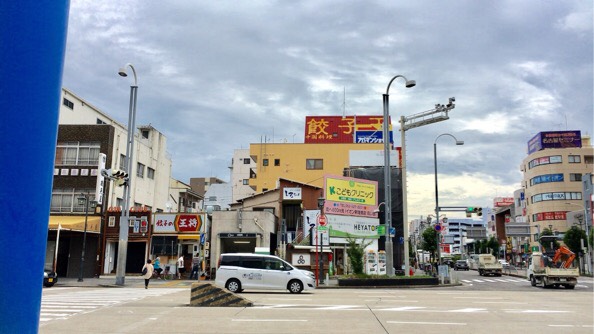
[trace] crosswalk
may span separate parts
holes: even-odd
[[[519,278],[483,278],[479,279],[461,279],[460,281],[464,283],[517,283],[528,283],[528,280]]]
[[[148,297],[162,296],[175,292],[179,292],[179,289],[171,288],[150,289],[126,288],[102,289],[80,289],[60,288],[56,287],[51,289],[51,294],[44,293],[41,303],[40,322],[40,326],[51,321],[59,319],[65,319],[74,315],[92,312],[102,308],[138,300]]]

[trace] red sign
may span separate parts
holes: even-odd
[[[319,215],[317,221],[318,219],[318,224],[321,226],[326,226],[327,222],[326,217],[325,215]]]
[[[202,223],[200,215],[195,214],[191,214],[183,215],[185,214],[180,214],[176,216],[175,224],[177,227],[177,231],[182,232],[198,232],[200,229]]]
[[[360,131],[368,131],[381,133],[383,130],[383,116],[378,116],[307,116],[305,127],[305,143],[352,143],[356,142],[354,133]]]

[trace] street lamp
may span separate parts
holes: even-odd
[[[443,136],[449,136],[455,140],[456,145],[463,145],[464,141],[457,140],[456,137],[448,133],[444,133],[437,136],[434,142],[434,163],[435,185],[435,211],[436,217],[439,217],[439,211],[438,188],[438,184],[437,161],[437,152],[436,145],[439,138]],[[438,254],[440,254],[440,242],[438,237]],[[442,264],[441,263],[441,255],[438,259],[438,263]],[[439,224],[439,218],[437,218],[438,222]]]
[[[136,113],[137,92],[138,88],[136,71],[133,65],[129,63],[123,68],[120,68],[118,74],[123,77],[127,77],[126,66],[131,68],[134,78],[134,84],[130,86],[130,97],[129,114],[127,140],[125,170],[129,177],[129,181],[124,184],[124,191],[123,206],[120,221],[119,241],[118,250],[118,260],[116,270],[116,285],[124,285],[125,280],[127,249],[129,224],[129,210],[132,174],[132,169],[135,121]]]
[[[386,90],[386,94],[383,94],[383,132],[384,154],[384,174],[385,188],[384,192],[385,214],[385,221],[386,227],[385,236],[386,266],[388,275],[394,275],[393,246],[392,240],[390,233],[392,222],[391,182],[390,150],[389,123],[389,90],[392,83],[395,79],[400,78],[404,79],[405,83],[405,87],[410,88],[416,85],[415,80],[409,80],[405,77],[401,75],[397,75],[390,80]],[[409,277],[408,258],[408,249],[406,219],[405,211],[403,213],[403,218],[404,236],[405,240],[404,244],[405,262],[405,274]],[[401,166],[402,172],[403,183],[404,185],[404,166]],[[406,190],[403,185],[402,191],[404,201]],[[404,145],[401,152],[404,156]]]
[[[86,241],[87,229],[88,216],[89,206],[95,208],[97,202],[92,200],[89,204],[89,194],[80,193],[82,197],[78,197],[78,205],[85,205],[85,219],[83,237],[82,249],[81,253],[80,268],[78,282],[83,282],[83,273],[85,258]]]

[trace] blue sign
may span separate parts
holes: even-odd
[[[395,227],[391,227],[390,230],[390,237],[394,237],[395,235]]]
[[[356,131],[356,143],[383,143],[383,132],[382,130],[379,130],[375,131]],[[392,131],[389,131],[390,143],[393,143],[393,135]]]
[[[200,237],[200,244],[203,245],[204,245],[205,241],[205,234],[201,234]]]
[[[402,244],[400,245],[404,244],[404,237],[399,237],[399,244]]]

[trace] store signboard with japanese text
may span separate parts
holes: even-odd
[[[528,141],[528,154],[531,154],[535,152],[550,148],[578,148],[582,147],[581,135],[581,131],[554,131],[540,132]]]
[[[307,116],[305,128],[305,143],[383,143],[383,115],[376,116]],[[391,131],[392,127],[390,121],[390,143],[393,143]]]
[[[159,233],[200,232],[203,224],[204,218],[202,214],[189,214],[186,213],[182,214],[154,214],[154,224],[153,233]]]
[[[294,188],[286,187],[284,188],[283,189],[283,200],[301,200],[302,198],[302,189],[297,187]]]
[[[495,197],[493,201],[493,206],[496,207],[504,207],[515,204],[514,203],[514,198],[512,197]]]
[[[343,238],[361,238],[376,239],[380,237],[379,224],[379,219],[375,218],[361,217],[337,215],[326,215],[330,237],[334,238],[338,237]]]
[[[336,176],[325,176],[324,185],[325,202],[324,209],[324,213],[329,214],[369,217],[377,217],[377,213],[373,212],[377,209],[377,188],[378,186],[376,181]]]

